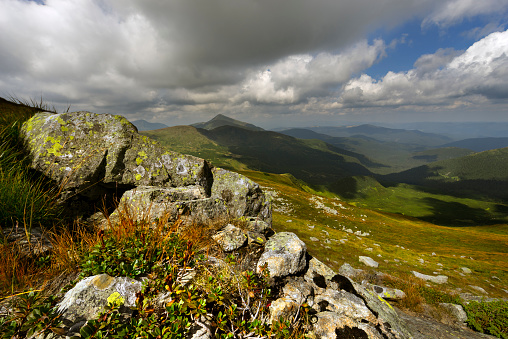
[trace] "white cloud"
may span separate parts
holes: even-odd
[[[292,2],[267,0],[176,0],[158,1],[136,0],[48,0],[44,1],[0,0],[0,74],[0,95],[13,94],[22,97],[37,97],[41,94],[49,101],[66,104],[71,102],[73,108],[115,113],[180,114],[199,111],[248,112],[264,109],[279,113],[298,110],[305,112],[330,112],[339,108],[359,105],[419,104],[419,92],[433,98],[439,97],[434,89],[446,83],[444,94],[457,85],[447,77],[454,76],[463,92],[454,94],[462,99],[473,94],[483,98],[500,98],[505,68],[502,55],[487,62],[489,78],[482,86],[466,86],[476,80],[470,59],[460,61],[469,65],[469,72],[459,65],[455,72],[450,67],[453,58],[458,58],[456,50],[444,50],[419,58],[414,70],[403,73],[389,73],[379,82],[364,75],[349,81],[385,56],[387,49],[396,47],[395,40],[389,48],[382,40],[366,41],[365,36],[374,29],[386,26],[393,27],[415,17],[427,17],[426,22],[443,25],[483,13],[492,13],[495,7],[507,9],[507,0],[485,0],[480,7],[468,0],[382,0],[321,0]],[[448,96],[443,94],[440,102],[448,103]],[[337,101],[345,83],[345,91]]]
[[[496,13],[502,13],[508,11],[508,0],[453,0],[449,1],[443,1],[441,5],[436,7],[432,14],[424,20],[423,24],[426,25],[433,23],[442,26],[448,26],[460,22],[465,19],[474,17],[480,15],[484,15]]]
[[[452,58],[454,52],[441,50],[433,55],[424,55],[415,64],[416,68],[405,72],[394,73],[389,71],[381,80],[376,80],[365,74],[348,82],[341,96],[338,101],[342,107],[365,106],[365,107],[382,106],[402,107],[407,106],[442,106],[452,108],[485,102],[489,99],[508,99],[508,30],[506,31],[493,33],[474,44],[463,53]]]

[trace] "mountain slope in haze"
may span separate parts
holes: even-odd
[[[480,195],[485,197],[507,199],[508,197],[508,172],[506,169],[508,166],[508,148],[501,148],[482,152],[454,159],[439,161],[398,173],[384,176],[381,178],[395,182],[401,182],[429,187],[438,189],[444,192],[449,192],[465,194],[476,196]]]
[[[443,147],[457,147],[470,149],[474,151],[479,152],[501,148],[508,147],[508,137],[501,137],[503,138],[495,137],[491,137],[487,138],[473,138],[461,140],[453,142],[443,145]]]
[[[334,137],[307,129],[296,128],[281,131],[280,133],[303,139],[319,139],[339,148],[365,155],[373,161],[377,163],[386,165],[368,169],[378,174],[388,174],[405,170],[438,160],[448,159],[467,155],[473,153],[471,150],[467,150],[456,148],[448,148],[428,149],[420,145],[410,144],[406,144],[390,141],[381,141],[363,135],[359,135],[351,137]]]
[[[362,135],[381,141],[395,142],[410,145],[417,145],[427,147],[433,147],[454,141],[450,138],[442,135],[430,133],[426,133],[416,130],[395,129],[366,124],[364,125],[344,127],[309,127],[309,129],[315,132],[324,134],[335,137],[349,137]]]
[[[209,130],[224,126],[233,126],[250,130],[257,131],[261,131],[265,130],[252,124],[251,124],[230,118],[221,114],[219,114],[207,122],[203,122],[190,125],[197,128]]]
[[[164,128],[168,127],[167,125],[160,123],[152,123],[142,119],[140,120],[131,121],[132,124],[135,125],[138,130],[138,131],[155,130]]]

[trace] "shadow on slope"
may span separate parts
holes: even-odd
[[[456,202],[449,202],[429,197],[421,199],[421,203],[430,207],[432,213],[419,219],[438,225],[447,226],[465,226],[488,225],[492,225],[501,223],[505,221],[493,219],[492,214],[485,210],[480,208],[473,208],[462,203]],[[498,205],[501,206],[506,210],[506,206]]]
[[[324,143],[317,145],[285,135],[279,133],[266,131],[253,131],[230,126],[225,126],[210,130],[198,129],[199,133],[220,145],[228,148],[229,152],[238,156],[238,160],[246,165],[251,169],[265,172],[278,173],[290,173],[297,178],[314,185],[320,185],[327,184],[352,175],[371,175],[370,171],[364,166],[359,158],[365,161],[360,155],[331,146]]]

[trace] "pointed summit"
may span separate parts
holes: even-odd
[[[226,116],[222,114],[219,114],[207,122],[204,122],[193,124],[191,126],[204,129],[211,130],[219,127],[226,126],[232,126],[246,129],[254,131],[263,131],[263,129],[254,125],[234,119]]]

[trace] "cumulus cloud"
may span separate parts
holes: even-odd
[[[338,101],[342,107],[362,106],[369,107],[375,107],[389,106],[393,107],[416,106],[424,107],[428,106],[455,107],[485,102],[489,99],[508,99],[508,34],[508,30],[503,32],[495,32],[474,44],[464,52],[458,55],[456,50],[441,50],[432,55],[424,55],[415,64],[415,68],[406,72],[389,72],[381,80],[376,80],[365,73],[347,83]]]
[[[483,0],[479,1],[475,0],[453,0],[451,1],[443,1],[441,5],[436,7],[432,14],[427,17],[423,22],[423,25],[427,25],[432,23],[441,26],[447,26],[475,16],[496,13],[500,14],[508,12],[508,0]]]
[[[466,86],[474,77],[466,77],[464,67],[456,66],[464,72],[453,71],[451,66],[460,53],[452,50],[442,50],[419,59],[414,70],[403,73],[389,73],[379,82],[366,75],[358,76],[397,46],[394,42],[387,47],[383,40],[365,40],[366,35],[374,29],[387,26],[393,27],[415,17],[426,18],[425,22],[443,25],[480,13],[491,13],[496,6],[506,9],[507,0],[484,0],[481,8],[470,0],[325,0],[303,1],[255,0],[176,0],[158,1],[136,0],[0,0],[0,91],[0,96],[11,93],[23,97],[43,96],[54,103],[71,103],[73,109],[89,109],[94,111],[153,116],[193,114],[197,112],[259,112],[263,109],[281,113],[292,111],[309,112],[313,111],[328,112],[353,105],[358,98],[360,105],[385,105],[391,102],[418,102],[414,92],[432,93],[437,79],[461,73],[462,89],[486,99],[502,96],[502,56],[488,64],[496,68],[499,80],[494,76],[482,87]],[[397,99],[376,99],[374,94],[387,92],[396,94]],[[470,65],[472,61],[468,59],[460,62]],[[422,85],[425,78],[429,88]]]

